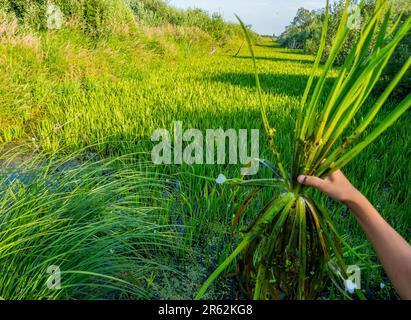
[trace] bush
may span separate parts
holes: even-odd
[[[82,7],[82,0],[54,0],[53,3],[59,7],[62,12],[66,17],[79,16],[81,15]]]
[[[85,31],[93,37],[99,37],[103,34],[106,21],[107,21],[107,10],[108,12],[107,2],[103,0],[87,0],[83,2],[82,14],[83,26]]]
[[[116,19],[115,23],[121,24],[126,18],[130,21],[131,11],[126,5],[124,0],[56,0],[49,2],[46,0],[0,0],[0,8],[2,8],[7,12],[12,13],[18,18],[20,23],[37,30],[47,29],[47,4],[52,3],[59,7],[65,18],[77,17],[81,20],[84,31],[94,37],[98,37],[109,32],[111,22]]]
[[[204,10],[195,8],[184,11],[179,10],[168,5],[163,0],[127,0],[126,2],[135,15],[138,22],[143,25],[152,27],[156,27],[169,24],[177,26],[190,27],[198,28],[211,35],[212,38],[222,44],[224,44],[228,39],[234,35],[240,35],[241,33],[239,26],[225,22],[220,13],[214,13],[210,16],[208,12]]]
[[[182,11],[170,6],[164,0],[55,0],[51,2],[60,8],[66,20],[76,16],[81,22],[83,31],[95,39],[109,35],[112,31],[123,28],[124,22],[127,23],[137,21],[140,26],[157,27],[172,25],[179,27],[192,28],[196,28],[209,34],[214,41],[221,45],[226,44],[227,40],[235,36],[241,36],[241,31],[238,25],[225,22],[220,13],[213,13],[211,16],[207,11],[200,9],[190,9]],[[19,22],[37,30],[43,29],[47,29],[47,17],[46,13],[48,0],[0,0],[0,8],[4,9],[8,12],[12,12],[19,20]]]
[[[154,27],[169,24],[179,25],[183,24],[184,16],[183,12],[167,5],[164,1],[160,0],[127,0],[126,2],[131,9],[134,13],[138,21],[142,24],[146,26],[150,26]]]
[[[55,0],[51,2],[47,0],[0,0],[0,7],[7,12],[14,14],[18,18],[20,23],[35,30],[47,29],[47,4],[52,3],[58,6],[65,17],[80,16],[82,7],[83,0]]]
[[[0,0],[0,7],[5,9],[7,12],[12,13],[18,18],[19,22],[23,24],[31,27],[38,30],[45,28],[46,24],[46,10],[47,0]]]
[[[297,49],[302,49],[307,53],[316,55],[318,51],[322,29],[323,22],[325,17],[325,9],[310,11],[303,8],[300,8],[290,25],[286,27],[285,32],[281,35],[279,43],[285,47]],[[323,63],[327,60],[339,24],[345,4],[345,0],[341,0],[330,5],[329,12],[329,21],[327,39],[323,57]],[[348,53],[359,36],[360,31],[353,28],[350,32],[343,46],[336,59],[335,64],[340,65],[344,61]],[[365,4],[361,11],[361,23],[366,24],[369,18],[373,14],[375,4],[373,1],[365,2]]]
[[[27,11],[27,8],[30,3],[28,0],[5,0],[7,1],[3,1],[2,6],[4,5],[7,9],[7,10],[11,11],[15,14],[17,18],[22,19],[24,19],[24,17]]]
[[[285,32],[281,36],[280,41],[280,45],[291,48],[296,49],[306,49],[307,45],[307,40],[319,35],[315,34],[318,30],[317,26],[320,25],[320,33],[321,31],[321,21],[319,25],[315,19],[317,14],[315,11],[310,11],[303,8],[299,8],[296,15],[293,20],[291,24],[287,26]]]
[[[383,73],[381,81],[377,89],[381,91],[387,86],[389,82],[401,68],[405,64],[407,60],[411,55],[411,39],[409,35],[402,41],[396,49],[392,57]],[[409,88],[411,87],[411,70],[409,69],[406,73],[394,92],[393,93],[397,98],[401,98],[406,96],[409,92]],[[403,16],[402,21],[405,21],[409,15],[409,12]]]

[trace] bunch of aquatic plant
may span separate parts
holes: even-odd
[[[263,189],[280,190],[268,201],[245,232],[243,238],[231,255],[213,272],[195,297],[200,299],[212,282],[237,258],[241,286],[252,299],[272,299],[285,298],[306,299],[318,297],[331,275],[339,274],[343,279],[346,275],[340,238],[327,211],[307,193],[307,189],[296,181],[299,174],[312,175],[324,178],[346,165],[365,148],[375,140],[403,114],[409,109],[411,102],[410,94],[403,100],[383,119],[371,127],[378,113],[411,64],[410,58],[370,108],[364,109],[365,103],[398,45],[410,30],[411,18],[400,24],[401,16],[392,17],[392,1],[377,1],[375,11],[366,24],[361,27],[360,35],[332,83],[328,84],[334,61],[344,44],[353,22],[350,13],[350,1],[346,1],[343,14],[327,61],[316,78],[325,45],[328,24],[329,4],[327,0],[320,47],[300,105],[295,126],[293,145],[293,159],[290,172],[286,170],[275,142],[276,130],[270,126],[260,84],[252,45],[248,31],[240,19],[254,64],[257,89],[261,106],[263,122],[274,157],[278,176],[274,179],[229,179],[225,183],[251,187],[250,194],[239,208],[233,224],[236,224],[246,208]],[[358,6],[365,5],[363,0]]]

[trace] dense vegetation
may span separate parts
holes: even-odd
[[[297,10],[296,15],[291,23],[281,35],[279,39],[280,45],[284,47],[303,50],[305,53],[314,55],[318,52],[322,27],[322,22],[324,19],[324,9],[314,10],[310,11],[302,7]],[[401,42],[382,77],[379,89],[383,89],[404,64],[411,53],[410,37],[407,37]],[[330,10],[330,18],[326,45],[323,56],[323,62],[328,58],[330,51],[333,38],[334,39],[343,10],[345,1],[339,0],[332,3]],[[341,65],[344,61],[352,47],[360,35],[360,28],[353,28],[345,41],[342,49],[337,56],[334,64]],[[363,25],[367,23],[375,8],[375,0],[366,0],[360,8],[359,23]],[[404,11],[400,25],[406,20],[410,13],[411,7],[408,1],[396,1],[394,5],[394,17]],[[407,74],[403,79],[396,91],[396,95],[405,96],[408,92],[410,85],[411,74],[409,70]],[[393,24],[394,18],[391,18],[390,23]]]
[[[20,298],[192,298],[206,278],[229,254],[239,239],[229,235],[233,217],[245,196],[244,190],[222,186],[196,176],[209,177],[212,181],[222,172],[228,177],[238,177],[239,166],[218,165],[162,166],[142,165],[153,145],[149,137],[157,128],[168,128],[172,132],[173,121],[181,119],[185,128],[263,129],[250,56],[245,46],[236,54],[242,43],[240,26],[224,23],[218,15],[209,16],[200,10],[177,11],[160,1],[56,1],[66,17],[60,30],[48,30],[40,13],[45,1],[0,0],[0,140],[2,147],[0,186],[0,297],[7,299]],[[345,168],[345,172],[353,182],[377,207],[388,221],[406,238],[410,236],[411,204],[409,159],[411,147],[409,131],[410,115],[406,114],[390,130]],[[255,51],[269,117],[279,133],[277,142],[286,161],[291,159],[291,139],[294,119],[314,60],[313,56],[296,49],[280,48],[268,38],[256,38]],[[343,238],[353,249],[343,248],[347,264],[356,263],[362,268],[363,291],[368,298],[392,298],[396,296],[365,236],[347,210],[312,191],[313,198],[333,210],[332,219]],[[228,275],[205,296],[216,298],[240,298],[237,282]],[[45,286],[47,265],[58,264],[69,276],[62,275],[63,290],[50,292]],[[246,211],[240,227],[248,224],[264,202],[273,195],[268,189],[261,194]],[[326,299],[343,298],[331,282],[321,296]],[[260,157],[270,159],[271,155],[266,138],[260,134]],[[393,107],[396,101],[388,101],[377,119],[377,124]],[[270,171],[262,170],[260,176],[270,177]],[[11,147],[24,145],[17,154]],[[31,280],[36,286],[25,286]],[[335,69],[328,76],[336,77]]]
[[[162,0],[64,0],[57,0],[52,2],[59,7],[67,18],[77,18],[81,20],[83,28],[93,35],[102,36],[106,36],[110,33],[113,22],[117,25],[121,21],[129,21],[135,18],[140,25],[151,27],[157,27],[169,24],[178,27],[195,27],[205,32],[221,44],[235,35],[240,35],[240,29],[236,25],[225,22],[219,13],[209,13],[200,9],[190,9],[183,11],[174,8],[168,5]],[[49,3],[47,0],[0,0],[0,6],[8,12],[12,13],[23,23],[37,29],[46,29],[47,20],[46,9]]]

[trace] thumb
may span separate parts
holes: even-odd
[[[300,175],[299,177],[298,175],[297,181],[301,184],[313,187],[323,192],[325,192],[325,189],[326,181],[318,177],[312,176],[308,176]]]

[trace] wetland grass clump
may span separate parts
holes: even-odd
[[[210,275],[195,298],[200,299],[214,280],[237,258],[240,284],[251,299],[317,299],[330,277],[338,287],[337,273],[342,279],[346,278],[346,270],[339,236],[327,211],[307,193],[307,189],[296,181],[299,174],[326,177],[347,164],[386,130],[411,107],[411,95],[406,96],[383,120],[371,126],[378,113],[410,66],[410,57],[383,92],[367,110],[363,110],[364,103],[371,94],[383,71],[401,40],[409,34],[411,22],[409,17],[400,25],[401,16],[392,17],[393,1],[377,1],[375,11],[367,23],[361,27],[360,35],[339,71],[330,89],[325,86],[328,76],[350,30],[350,1],[346,1],[344,11],[328,58],[318,79],[316,76],[325,45],[328,25],[329,5],[327,1],[320,47],[300,105],[296,122],[293,143],[293,158],[290,171],[286,170],[275,142],[276,130],[270,126],[264,103],[253,50],[248,31],[240,19],[254,63],[256,82],[263,122],[279,174],[276,179],[252,180],[232,179],[225,183],[251,187],[250,194],[238,211],[234,222],[238,220],[252,199],[264,188],[271,188],[275,195],[268,201],[247,230],[239,244],[229,257]]]
[[[38,155],[31,159],[17,160],[13,150],[0,157],[1,170],[0,175],[0,297],[7,300],[70,299],[127,299],[158,298],[158,290],[152,280],[171,276],[180,278],[179,272],[164,258],[170,250],[175,250],[173,229],[170,225],[162,225],[156,222],[162,210],[160,203],[165,204],[166,185],[159,176],[153,177],[145,165],[135,161],[135,154],[101,160],[81,158],[79,153],[65,157]],[[56,267],[62,272],[57,278]],[[56,282],[59,277],[61,286]]]

